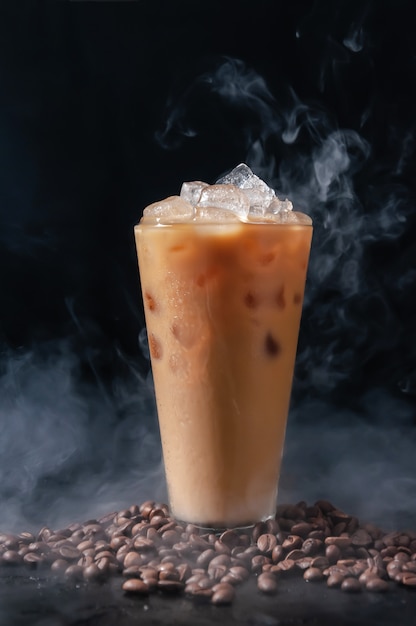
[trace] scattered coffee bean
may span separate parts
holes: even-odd
[[[356,578],[350,577],[345,577],[341,585],[341,589],[344,591],[351,593],[355,593],[360,592],[362,588],[360,583]]]
[[[235,595],[235,590],[232,585],[225,583],[221,583],[212,588],[212,592],[211,603],[215,605],[227,605],[231,604],[234,599]]]
[[[279,576],[302,575],[309,582],[326,580],[327,587],[336,587],[347,592],[385,592],[396,584],[416,589],[416,532],[383,532],[372,524],[360,524],[358,519],[339,510],[330,503],[321,500],[311,507],[304,502],[277,507],[276,518],[257,523],[251,531],[228,529],[219,534],[203,531],[193,524],[181,525],[170,517],[166,505],[151,500],[102,517],[55,530],[45,526],[37,533],[0,533],[0,567],[14,566],[49,569],[53,575],[64,575],[68,581],[80,583],[100,582],[111,576],[123,576],[122,588],[126,593],[147,594],[157,591],[175,594],[184,592],[195,600],[219,605],[231,603],[239,586],[250,577],[257,576],[257,588],[264,594],[276,593]]]
[[[274,595],[277,591],[277,587],[278,587],[276,578],[274,574],[270,573],[263,573],[258,576],[257,583],[258,589],[263,593],[270,595]]]
[[[378,577],[374,576],[369,578],[365,584],[365,588],[369,591],[380,592],[385,592],[389,590],[389,586],[388,582]]]
[[[317,567],[310,567],[304,571],[303,577],[305,581],[312,582],[321,581],[324,577],[322,570]]]
[[[133,594],[146,595],[149,593],[149,589],[146,583],[139,579],[135,578],[131,578],[127,580],[122,584],[122,588],[126,593]]]

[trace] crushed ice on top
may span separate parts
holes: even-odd
[[[230,172],[211,185],[201,181],[184,182],[179,196],[173,196],[162,201],[152,204],[144,210],[144,217],[155,218],[157,222],[172,221],[176,222],[188,220],[207,221],[263,221],[298,222],[297,214],[292,212],[292,203],[288,200],[280,200],[272,189],[262,180],[245,164],[240,164]]]

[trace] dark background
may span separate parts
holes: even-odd
[[[280,493],[280,500],[329,498],[354,513],[386,525],[416,525],[416,332],[415,87],[416,53],[411,1],[345,1],[165,2],[2,2],[0,9],[0,528],[82,518],[148,497],[164,497],[159,441],[145,344],[133,228],[146,204],[178,192],[184,179],[211,182],[243,160],[281,194],[313,217],[315,227]]]

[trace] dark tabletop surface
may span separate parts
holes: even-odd
[[[269,626],[315,626],[338,625],[389,626],[394,624],[414,626],[416,622],[416,591],[394,586],[386,594],[364,593],[351,594],[328,588],[322,583],[306,583],[300,579],[280,580],[279,593],[271,598],[258,593],[252,581],[239,588],[236,599],[232,606],[222,607],[199,604],[182,596],[177,597],[154,595],[144,598],[128,596],[122,592],[120,579],[115,579],[102,585],[94,584],[74,586],[22,573],[2,572],[0,580],[0,624],[6,626],[115,626],[174,624],[209,626],[218,623],[226,625]]]

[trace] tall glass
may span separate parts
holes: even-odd
[[[275,515],[277,490],[291,390],[305,282],[312,232],[310,219],[305,217],[298,224],[246,222],[199,223],[194,221],[161,225],[143,220],[135,227],[136,243],[170,507],[176,519],[207,527],[219,528],[247,526]]]

